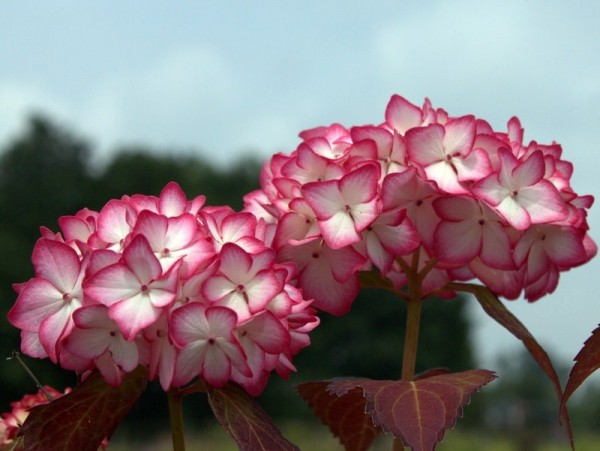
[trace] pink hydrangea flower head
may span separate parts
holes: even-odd
[[[523,294],[532,301],[554,290],[561,272],[586,262],[596,254],[598,248],[589,236],[586,217],[593,200],[590,196],[579,196],[571,186],[572,164],[562,159],[562,148],[556,143],[524,142],[524,131],[517,117],[510,118],[506,131],[497,131],[486,121],[473,115],[453,116],[426,99],[420,107],[395,94],[388,104],[381,125],[371,125],[316,127],[300,134],[301,142],[289,155],[280,153],[264,166],[261,176],[261,189],[246,196],[246,211],[265,212],[262,217],[276,228],[273,242],[279,262],[294,262],[297,267],[296,286],[313,299],[315,307],[334,314],[343,314],[348,311],[358,290],[358,272],[375,268],[399,290],[405,289],[408,282],[405,269],[416,264],[412,271],[428,271],[423,280],[422,293],[446,294],[445,285],[457,281],[464,282],[477,278],[499,295],[513,300]]]
[[[120,384],[124,375],[140,365],[147,366],[149,379],[158,379],[164,390],[187,383],[198,376],[217,387],[234,380],[256,396],[263,390],[272,370],[280,372],[280,362],[287,361],[309,343],[307,334],[318,322],[309,297],[295,286],[296,268],[292,262],[278,263],[272,245],[276,223],[247,212],[236,212],[228,207],[205,207],[203,195],[188,201],[180,186],[172,182],[163,189],[158,197],[137,194],[111,200],[98,212],[84,209],[74,215],[59,218],[62,234],[44,228],[33,253],[34,277],[25,283],[14,285],[19,297],[9,313],[9,321],[21,330],[21,348],[25,354],[38,358],[48,357],[66,369],[83,372],[96,369],[111,386]],[[334,128],[318,139],[332,138],[332,147],[345,148]]]

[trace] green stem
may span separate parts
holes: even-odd
[[[416,299],[411,296],[408,302],[406,327],[402,368],[402,381],[412,381],[414,377],[417,351],[419,335],[420,321],[422,300],[418,298]]]
[[[172,435],[173,451],[185,451],[185,446],[183,422],[182,401],[182,395],[178,389],[173,388],[167,392]]]
[[[435,262],[428,265],[420,272],[418,270],[419,254],[415,251],[411,267],[405,269],[407,275],[408,287],[407,313],[401,379],[407,382],[413,381],[415,372],[416,360],[419,336],[420,323],[422,302],[423,302],[421,288],[423,279],[427,273],[434,266]],[[393,451],[401,451],[405,449],[403,443],[398,437],[393,440]]]
[[[418,255],[415,251],[411,269],[407,273],[408,295],[406,325],[402,369],[402,381],[412,381],[414,377],[416,358],[418,345],[422,300],[422,282],[426,274],[430,268],[419,273],[418,268]]]
[[[50,403],[54,398],[45,388],[40,382],[37,378],[20,357],[20,353],[14,349],[12,352],[12,356],[7,359],[16,359],[18,362],[24,369],[33,381],[38,389],[40,389]]]

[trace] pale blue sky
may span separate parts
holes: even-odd
[[[23,127],[25,115],[33,109],[44,111],[94,140],[100,162],[117,144],[138,142],[181,149],[199,149],[208,160],[223,165],[245,153],[254,152],[266,157],[277,151],[291,152],[298,143],[297,133],[306,128],[338,122],[348,126],[382,122],[386,102],[395,92],[420,105],[425,96],[453,115],[472,113],[487,120],[500,130],[512,115],[520,116],[528,140],[562,143],[565,157],[576,165],[572,184],[579,193],[599,194],[597,147],[600,140],[600,2],[588,1],[356,1],[255,2],[91,1],[41,1],[0,2],[0,141],[3,145]],[[599,259],[563,275],[556,292],[532,305],[520,300],[508,305],[549,349],[571,359],[600,320],[597,280],[600,274]],[[473,309],[479,353],[489,367],[494,354],[518,345],[514,338]],[[594,207],[589,218],[593,238],[600,239],[600,206]]]

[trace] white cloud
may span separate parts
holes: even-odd
[[[274,112],[261,114],[257,116],[249,118],[244,123],[240,124],[240,128],[239,132],[232,143],[235,149],[244,150],[254,150],[259,153],[259,157],[266,158],[277,152],[291,153],[299,142],[297,136],[299,131],[294,126],[298,123],[293,116],[281,114]]]
[[[237,88],[233,76],[233,70],[215,50],[199,47],[176,50],[143,68],[120,73],[89,87],[88,95],[78,98],[57,97],[47,86],[42,87],[34,82],[8,80],[0,85],[0,142],[4,142],[11,136],[19,132],[27,115],[34,111],[42,111],[94,139],[103,155],[120,143],[149,143],[155,146],[164,146],[204,148],[218,153],[223,151],[233,132],[222,124],[235,122]]]
[[[177,145],[202,146],[213,143],[211,135],[217,137],[226,130],[218,130],[218,124],[222,124],[234,108],[237,89],[230,69],[222,57],[213,50],[202,48],[193,48],[175,51],[143,70],[113,77],[94,88],[86,105],[82,106],[84,122],[92,127],[89,132],[102,138],[102,148],[112,147],[117,142],[133,141],[148,143],[159,146]]]
[[[63,121],[72,117],[72,108],[65,100],[54,96],[44,88],[33,83],[28,83],[24,81],[18,81],[11,80],[0,83],[0,145],[4,145],[8,141],[21,132],[24,125],[24,119],[33,112],[38,112],[46,114]]]
[[[411,90],[425,89],[428,95],[440,94],[448,98],[469,96],[474,89],[478,90],[502,77],[514,78],[516,71],[515,63],[519,55],[513,50],[519,46],[526,34],[525,22],[527,18],[519,3],[512,3],[506,7],[495,4],[476,2],[440,2],[431,7],[420,9],[411,15],[402,16],[394,23],[380,29],[375,38],[375,51],[379,58],[379,72],[386,81],[407,84]]]
[[[566,114],[572,106],[574,91],[586,90],[580,83],[592,90],[600,72],[597,60],[598,32],[591,22],[592,1],[584,8],[574,8],[570,5],[556,2],[481,2],[470,1],[439,2],[399,17],[379,30],[373,41],[373,50],[377,56],[377,72],[384,83],[396,91],[406,92],[414,102],[420,102],[424,96],[429,96],[435,105],[442,105],[452,114],[474,113],[490,120],[499,128],[513,113],[531,119],[524,125],[541,129],[546,125],[552,133],[565,122],[547,112],[562,108]]]

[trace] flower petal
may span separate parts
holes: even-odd
[[[32,260],[36,271],[36,275],[50,281],[57,289],[63,293],[70,293],[74,288],[79,277],[81,265],[79,256],[71,247],[61,242],[44,238],[40,238],[36,244],[33,251]]]
[[[141,235],[136,235],[123,252],[123,259],[125,263],[134,274],[142,285],[148,285],[152,280],[160,277],[162,273],[162,269],[158,260],[155,256],[146,238]]]
[[[144,328],[155,322],[160,316],[162,309],[153,306],[148,296],[140,293],[131,298],[119,301],[113,304],[109,307],[109,317],[117,323],[124,336],[128,340],[133,340],[138,333]]]
[[[169,182],[163,189],[160,194],[158,204],[160,212],[167,217],[171,217],[178,216],[184,213],[187,205],[187,199],[185,194],[178,184],[175,182]]]

